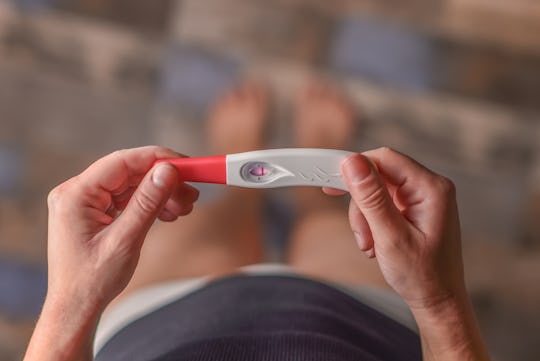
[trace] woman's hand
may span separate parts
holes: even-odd
[[[406,156],[387,148],[382,148],[360,154],[355,154],[346,159],[342,165],[342,171],[352,198],[349,210],[350,223],[360,249],[369,257],[376,257],[380,268],[387,282],[410,306],[419,328],[425,360],[488,360],[489,357],[483,344],[465,288],[462,259],[460,229],[454,184],[450,180],[434,173]]]
[[[115,152],[97,161],[81,174],[56,187],[48,196],[49,214],[48,251],[49,277],[48,291],[43,311],[33,336],[25,360],[91,359],[91,339],[99,316],[108,303],[123,290],[133,275],[145,236],[156,218],[166,221],[174,221],[180,216],[190,213],[198,196],[198,190],[180,182],[176,168],[164,162],[151,168],[156,160],[182,156],[170,150],[160,147],[146,147]]]
[[[447,298],[465,292],[461,249],[460,228],[454,186],[451,181],[432,172],[406,156],[387,148],[382,148],[349,157],[343,164],[343,173],[352,198],[349,211],[350,223],[360,249],[369,257],[376,257],[384,277],[391,287],[402,296],[411,307],[423,307]]]
[[[131,278],[137,264],[141,247],[147,233],[156,218],[166,221],[174,221],[180,216],[190,213],[198,196],[198,190],[178,181],[177,169],[167,164],[160,164],[151,169],[154,162],[158,159],[181,156],[169,149],[158,147],[145,147],[115,152],[97,161],[81,174],[63,183],[50,192],[48,199],[49,213],[48,254],[49,272],[49,282],[48,297],[82,297],[90,302],[103,307],[121,292]]]

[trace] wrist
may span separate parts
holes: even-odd
[[[446,288],[438,288],[429,292],[425,292],[422,296],[406,299],[405,300],[413,313],[416,311],[427,314],[436,314],[442,310],[453,309],[458,306],[462,306],[470,304],[468,294],[463,282],[463,286],[450,289]]]
[[[93,337],[100,315],[100,309],[92,306],[88,303],[81,302],[75,297],[64,297],[48,294],[25,357],[25,361],[42,360],[92,360]]]
[[[107,307],[107,302],[103,301],[99,294],[93,290],[93,287],[82,287],[81,284],[87,284],[83,281],[79,282],[66,282],[50,283],[48,289],[44,305],[44,309],[50,310],[56,312],[63,310],[71,313],[75,307],[77,313],[83,318],[99,317],[100,313]],[[63,285],[60,287],[57,285]]]
[[[467,294],[459,292],[455,294],[448,294],[444,297],[433,299],[428,303],[423,303],[422,306],[410,307],[419,329],[425,360],[490,360],[483,343],[471,303]]]
[[[54,294],[48,293],[45,299],[41,316],[56,319],[68,319],[70,323],[84,324],[91,323],[98,320],[102,311],[102,307],[96,302],[94,302],[83,297],[75,296],[68,294]]]
[[[414,317],[419,325],[424,325],[428,326],[433,325],[441,325],[442,323],[462,321],[465,316],[472,314],[472,307],[467,295],[457,294],[446,294],[446,295],[434,298],[424,299],[419,302],[410,302],[409,306]]]

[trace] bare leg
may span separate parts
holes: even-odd
[[[158,223],[152,228],[142,249],[139,264],[130,283],[118,299],[123,297],[144,286],[165,281],[208,275],[219,275],[229,273],[242,266],[261,262],[263,258],[261,227],[261,191],[226,188],[222,197],[211,204],[196,206],[193,213],[173,223]],[[219,101],[209,119],[207,134],[216,154],[223,154],[257,149],[263,146],[263,141],[268,103],[267,95],[261,87],[249,84],[244,84],[228,94]]]
[[[299,215],[299,219],[293,230],[288,255],[289,264],[299,272],[313,277],[342,284],[367,284],[381,286],[387,286],[375,260],[366,259],[357,247],[348,220],[347,207],[342,197],[331,197],[324,194],[320,189],[312,188],[295,189],[295,198]],[[296,106],[295,133],[297,146],[302,147],[333,148],[347,148],[351,142],[355,127],[354,111],[342,95],[334,89],[322,84],[314,84],[303,90],[298,98]]]

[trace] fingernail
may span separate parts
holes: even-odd
[[[345,175],[350,181],[355,182],[359,182],[366,178],[371,172],[371,169],[369,161],[367,158],[361,155],[357,154],[347,158],[344,165],[344,171]]]
[[[158,188],[165,188],[170,181],[168,179],[170,178],[172,170],[171,168],[172,167],[167,164],[158,164],[155,168],[152,175],[152,181],[154,185]]]

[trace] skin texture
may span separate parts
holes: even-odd
[[[482,341],[465,288],[461,250],[460,230],[454,185],[451,181],[432,172],[406,156],[387,148],[383,148],[351,156],[342,163],[342,171],[352,198],[349,210],[349,220],[360,250],[369,258],[377,257],[378,264],[386,281],[407,303],[411,309],[419,327],[425,360],[488,360],[489,356]]]
[[[48,250],[49,278],[48,291],[44,307],[27,351],[25,360],[90,360],[92,352],[92,339],[100,314],[109,302],[120,293],[130,280],[138,261],[141,247],[147,233],[156,218],[168,222],[190,213],[198,196],[198,190],[178,182],[178,174],[175,168],[167,164],[161,164],[151,169],[154,160],[182,156],[162,147],[145,147],[115,152],[97,161],[81,174],[56,187],[48,196],[49,216]]]

